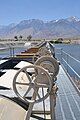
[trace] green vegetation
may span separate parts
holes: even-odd
[[[18,41],[18,37],[16,36],[14,36],[15,41]]]
[[[30,41],[32,37],[30,34],[27,38],[28,41]]]
[[[21,35],[20,34],[19,39],[22,40],[23,36]]]
[[[63,43],[66,44],[70,44],[71,42],[71,40],[69,39],[57,38],[59,39],[49,41],[52,43],[59,44],[61,43],[62,45]]]
[[[52,40],[49,42],[57,44],[59,43],[63,43],[63,38],[59,38],[56,40]]]

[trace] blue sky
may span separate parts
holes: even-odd
[[[0,25],[7,25],[11,23],[18,23],[22,20],[27,19],[40,19],[45,21],[48,20],[59,19],[66,18],[71,16],[75,16],[79,18],[80,18],[80,0],[0,0]]]

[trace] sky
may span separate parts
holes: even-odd
[[[38,19],[46,21],[61,19],[67,18],[71,16],[75,16],[79,18],[80,18],[80,0],[0,0],[0,25],[7,25],[13,23],[18,23],[23,20],[30,19]]]

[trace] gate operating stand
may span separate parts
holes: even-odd
[[[46,112],[45,107],[45,98],[46,100],[48,96],[50,100],[50,109],[49,113],[51,117],[50,119],[53,120],[55,120],[55,110],[56,100],[56,96],[58,88],[55,82],[57,78],[56,77],[59,71],[59,65],[56,59],[50,56],[43,56],[39,58],[38,58],[34,65],[26,66],[19,70],[14,77],[13,82],[13,87],[14,91],[19,98],[23,101],[27,103],[29,103],[28,111],[27,111],[26,115],[25,120],[30,120],[31,114],[33,114],[35,112],[35,114],[43,114],[44,111],[44,117],[46,119],[47,110]],[[43,110],[43,111],[33,111],[33,107],[35,103],[40,103],[38,102],[43,102],[44,109]]]

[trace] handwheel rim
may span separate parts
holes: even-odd
[[[56,77],[59,71],[59,65],[56,59],[50,56],[43,56],[38,59],[37,60],[35,63],[35,65],[40,65],[42,62],[46,61],[50,61],[53,65],[55,69],[53,75],[54,79]]]
[[[17,96],[23,101],[32,103],[36,102],[36,103],[40,102],[44,100],[49,96],[52,86],[51,78],[49,74],[45,69],[40,66],[30,65],[32,66],[26,66],[18,71],[14,77],[13,82],[13,89]],[[17,89],[16,85],[16,81],[17,77],[19,74],[21,72],[25,69],[27,68],[33,68],[42,69],[46,75],[49,81],[49,84],[48,91],[45,96],[39,99],[31,100],[30,100],[26,98],[27,99],[23,98],[23,96],[21,96]],[[35,89],[37,88],[36,86]]]

